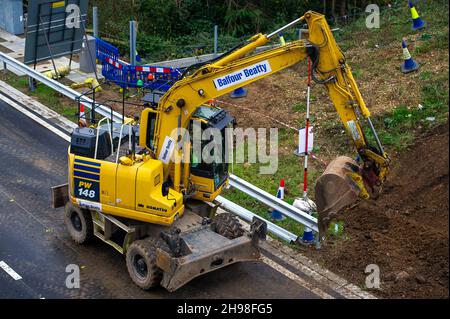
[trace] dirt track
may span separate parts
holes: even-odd
[[[381,279],[381,289],[373,292],[381,297],[394,298],[448,298],[449,294],[449,167],[449,133],[448,124],[436,128],[425,136],[419,137],[415,145],[393,160],[393,167],[380,198],[376,201],[364,202],[344,213],[345,233],[349,239],[328,240],[321,251],[308,250],[306,253],[332,270],[358,285],[364,286],[366,275],[364,271],[367,264],[376,264],[380,267]]]

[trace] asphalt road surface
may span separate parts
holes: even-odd
[[[161,288],[147,292],[141,290],[132,283],[128,276],[124,257],[108,245],[98,240],[87,246],[80,246],[72,242],[65,228],[63,218],[63,209],[51,209],[50,204],[50,187],[67,182],[67,142],[0,100],[0,259],[14,271],[13,275],[0,267],[0,298],[184,298],[318,298],[318,296],[264,263],[260,262],[238,263],[197,278],[172,294]],[[71,264],[80,266],[81,276],[80,288],[70,289],[66,287],[66,267]],[[12,278],[16,273],[21,279]]]

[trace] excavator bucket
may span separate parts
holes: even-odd
[[[356,161],[346,156],[340,156],[335,159],[329,164],[324,172],[318,180],[315,189],[315,198],[317,207],[319,232],[321,234],[325,234],[332,219],[336,217],[338,212],[345,207],[355,202],[359,197],[361,191],[357,184],[352,177],[354,175],[359,173],[359,167]]]

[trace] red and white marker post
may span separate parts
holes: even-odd
[[[79,127],[86,127],[87,125],[86,119],[85,116],[84,104],[80,102],[79,113],[79,121],[78,123]]]
[[[305,153],[304,168],[303,191],[303,200],[308,203],[309,200],[307,194],[307,187],[308,165],[308,142],[310,122],[310,102],[311,80],[311,61],[312,60],[308,59],[308,69],[307,92],[307,98],[306,117],[306,121],[305,144]],[[300,241],[308,244],[314,242],[314,237],[313,233],[311,229],[307,227],[305,227],[303,235]]]

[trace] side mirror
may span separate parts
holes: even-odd
[[[167,197],[169,193],[170,182],[166,181],[162,183],[162,195],[163,197]]]

